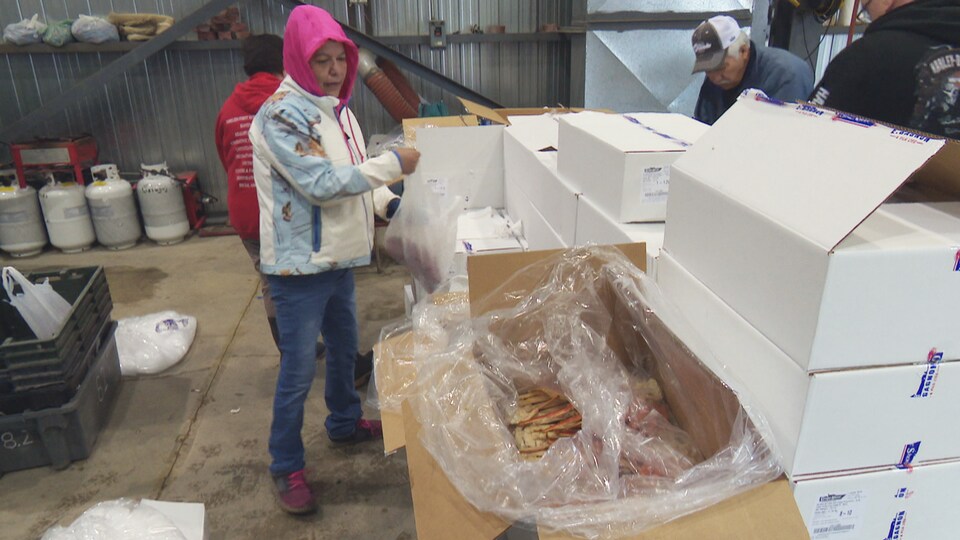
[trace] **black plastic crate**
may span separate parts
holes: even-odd
[[[100,431],[107,422],[120,385],[121,377],[119,361],[115,338],[116,323],[110,323],[107,339],[96,360],[87,372],[78,392],[70,402],[60,407],[22,413],[15,415],[0,416],[0,473],[49,465],[56,469],[66,468],[71,462],[89,457]]]
[[[105,320],[101,328],[85,333],[83,342],[77,344],[85,348],[76,352],[76,357],[67,370],[47,373],[34,373],[23,375],[15,374],[6,378],[0,376],[0,414],[17,414],[30,410],[39,410],[63,405],[73,398],[85,377],[87,370],[98,358],[103,348],[112,337],[110,330],[113,324],[110,320]]]
[[[36,374],[65,374],[71,371],[73,362],[78,361],[89,347],[89,341],[98,337],[98,332],[110,318],[110,313],[113,306],[104,271],[101,267],[85,267],[49,272],[35,272],[26,275],[30,281],[38,283],[49,277],[51,285],[72,307],[65,323],[55,337],[38,340],[15,308],[6,302],[0,302],[0,376],[9,379],[17,375]],[[0,299],[7,300],[5,291],[0,290]]]

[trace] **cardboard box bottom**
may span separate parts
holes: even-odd
[[[809,538],[787,480],[782,477],[771,483],[765,484],[699,512],[686,516],[624,540],[748,540],[805,540]],[[494,540],[512,525],[493,514],[479,511],[463,498],[433,458],[420,442],[419,433],[421,427],[408,403],[404,401],[402,421],[405,433],[408,467],[418,540],[448,540],[452,535],[461,540]],[[577,538],[554,532],[540,531],[536,536],[541,540],[573,540]]]

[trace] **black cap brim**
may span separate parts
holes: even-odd
[[[693,73],[713,71],[723,66],[724,58],[726,54],[726,50],[718,50],[720,51],[706,52],[697,56],[692,72]]]

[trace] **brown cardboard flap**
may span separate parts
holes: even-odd
[[[467,112],[495,123],[505,125],[510,125],[509,116],[533,116],[551,113],[564,113],[581,112],[587,110],[593,110],[599,112],[611,113],[614,112],[607,109],[591,109],[559,107],[537,107],[515,108],[505,108],[493,109],[463,98],[458,98],[461,103]]]
[[[476,126],[480,124],[476,115],[463,115],[459,116],[429,117],[406,119],[402,120],[404,139],[404,145],[408,147],[416,147],[416,129],[426,127],[453,127]]]
[[[809,540],[809,535],[800,515],[787,480],[782,477],[776,481],[762,485],[696,513],[682,517],[636,536],[622,539],[623,540]],[[574,540],[572,536],[542,530],[538,533],[540,540]]]
[[[475,255],[467,259],[471,313],[474,317],[495,309],[509,307],[516,302],[503,298],[494,298],[489,295],[520,271],[565,250],[563,249],[484,255]],[[645,243],[615,245],[629,260],[641,270],[646,271]],[[546,268],[541,268],[541,272],[529,271],[522,276],[529,285],[527,292],[542,278]]]
[[[914,186],[915,188],[930,194],[930,200],[960,200],[960,158],[960,142],[948,139],[943,147],[912,175],[906,186]]]
[[[416,374],[410,363],[413,353],[413,339],[411,333],[405,333],[377,343],[374,347],[375,382],[378,393],[382,396],[396,395],[406,386],[415,380]],[[394,452],[405,445],[405,441],[402,417],[399,411],[381,411],[381,418],[383,429],[383,441],[385,454],[389,454]]]
[[[493,540],[508,528],[509,524],[492,514],[480,512],[462,497],[433,458],[420,442],[419,435],[421,427],[407,402],[403,406],[403,420],[407,444],[407,460],[418,540],[447,540],[453,538],[460,540]]]

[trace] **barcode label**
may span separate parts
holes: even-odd
[[[814,534],[834,533],[839,532],[844,532],[849,531],[854,529],[856,527],[853,525],[844,525],[837,524],[827,527],[823,527],[814,529]]]
[[[866,501],[866,493],[859,491],[821,493],[817,498],[810,526],[812,540],[840,540],[844,538],[853,538],[861,528],[863,514]]]

